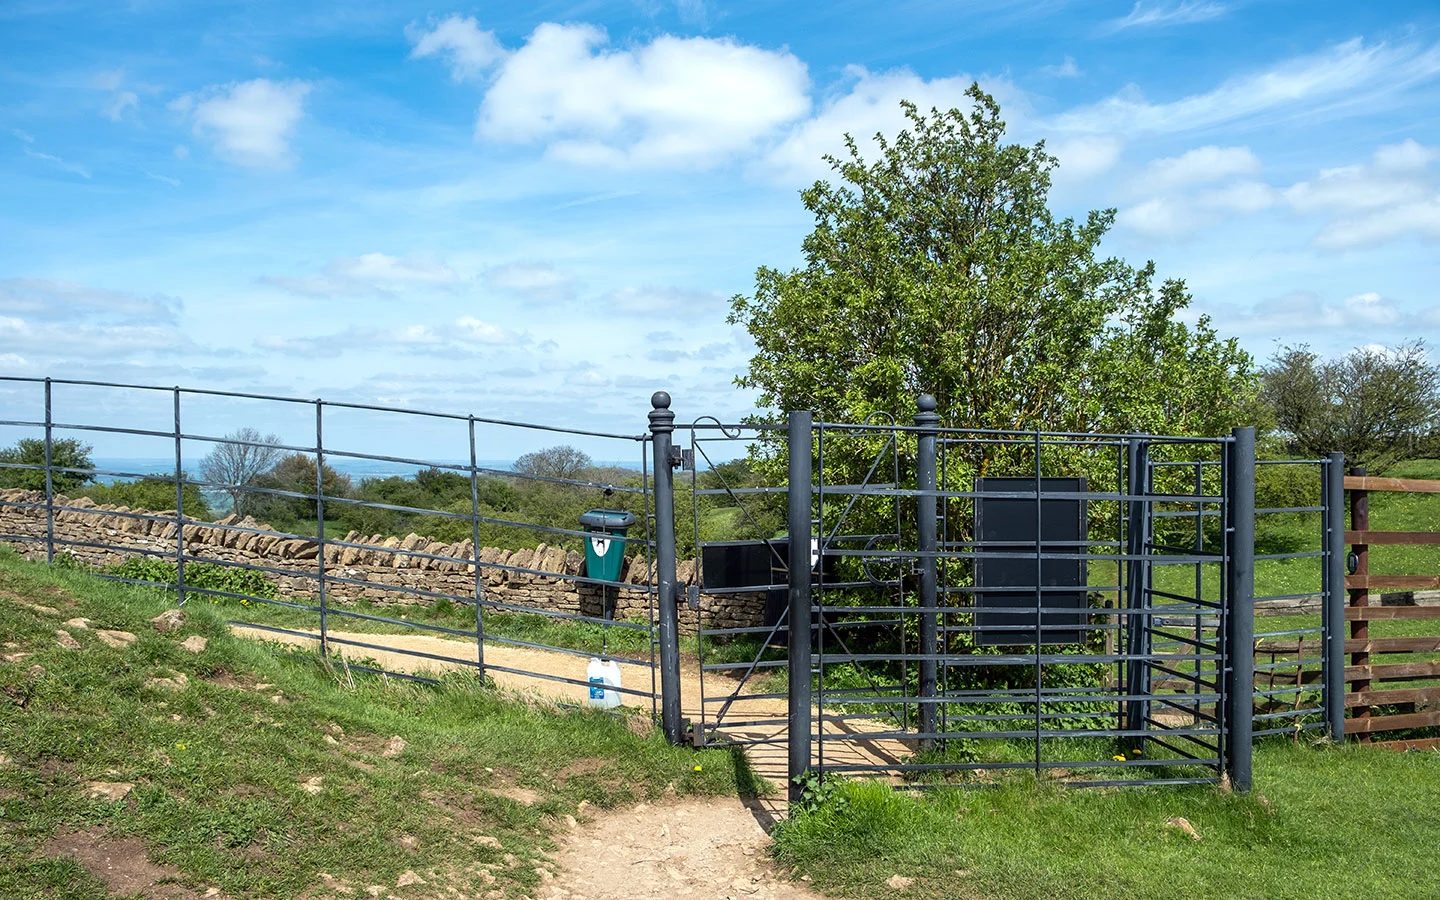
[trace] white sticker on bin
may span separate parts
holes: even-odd
[[[604,557],[607,553],[612,539],[608,537],[591,537],[590,540],[592,549],[597,556]]]

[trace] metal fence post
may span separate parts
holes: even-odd
[[[1133,733],[1127,736],[1127,742],[1139,748],[1149,713],[1149,702],[1140,698],[1148,696],[1151,643],[1150,598],[1148,591],[1149,567],[1145,560],[1151,520],[1151,504],[1143,498],[1148,492],[1149,448],[1146,442],[1131,437],[1127,442],[1127,491],[1130,496],[1127,507],[1126,553],[1129,558],[1126,565],[1125,661],[1125,730]]]
[[[788,510],[788,618],[789,622],[788,663],[788,761],[789,800],[798,801],[802,794],[801,778],[810,768],[813,720],[811,675],[812,667],[811,591],[812,515],[812,414],[808,411],[793,411],[788,414],[788,473],[787,488]]]
[[[1345,521],[1344,453],[1334,452],[1329,455],[1325,468],[1324,488],[1326,569],[1324,602],[1322,620],[1324,639],[1324,656],[1323,673],[1324,705],[1331,739],[1336,742],[1343,742],[1345,730],[1345,647],[1346,629],[1344,613],[1347,595],[1345,585],[1346,552]]]
[[[468,430],[470,461],[470,483],[472,498],[472,557],[474,573],[474,586],[477,654],[477,668],[479,676],[483,681],[485,674],[483,606],[483,576],[480,564],[480,545],[477,455],[475,425],[475,417],[471,414],[468,418]]]
[[[673,475],[676,462],[673,458],[672,447],[675,413],[670,409],[671,397],[667,392],[660,391],[653,394],[649,423],[653,439],[655,490],[657,588],[656,599],[659,616],[661,707],[662,731],[672,744],[680,744],[684,736],[681,708],[676,570],[676,545],[674,515]]]
[[[315,402],[316,424],[316,480],[317,558],[318,591],[320,623],[320,652],[322,659],[328,659],[329,654],[328,633],[328,610],[325,559],[326,544],[323,477],[324,462],[323,445],[323,401],[318,398]]]
[[[1255,523],[1255,429],[1247,426],[1234,429],[1232,442],[1228,446],[1232,463],[1227,468],[1229,566],[1227,573],[1227,597],[1230,607],[1227,618],[1228,670],[1226,706],[1228,731],[1226,769],[1235,790],[1245,792],[1252,787],[1254,696],[1254,562]]]
[[[920,734],[919,745],[922,750],[932,749],[935,745],[937,714],[936,706],[938,665],[935,656],[938,651],[937,630],[937,496],[937,431],[940,419],[936,411],[937,401],[932,395],[922,394],[918,399],[914,425],[919,428],[917,454],[917,542],[920,555],[918,563],[920,615],[918,625],[918,637],[920,654],[917,727]]]
[[[185,516],[183,510],[183,494],[184,480],[182,460],[181,388],[177,385],[173,391],[176,508],[177,535],[176,560],[177,568],[176,577],[177,605],[184,606],[186,602],[184,564],[185,566]]]
[[[54,564],[54,505],[53,456],[52,381],[47,377],[44,382],[44,414],[45,424],[44,447],[44,481],[46,512],[46,564]]]

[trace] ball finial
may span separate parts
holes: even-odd
[[[657,391],[652,396],[651,400],[653,409],[669,409],[671,402],[671,397],[666,391]]]
[[[932,395],[928,393],[922,393],[917,400],[917,407],[920,412],[934,412],[938,406],[936,398]]]

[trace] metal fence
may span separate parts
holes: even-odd
[[[171,588],[179,601],[223,603],[236,627],[409,678],[452,667],[508,682],[517,678],[586,697],[585,660],[601,655],[627,667],[621,694],[659,719],[669,740],[786,750],[790,778],[810,772],[885,776],[904,786],[983,782],[1024,769],[1083,786],[1212,782],[1226,775],[1246,789],[1255,737],[1344,727],[1344,492],[1340,459],[1256,462],[1252,428],[1218,438],[943,429],[933,399],[922,397],[913,422],[826,423],[795,411],[783,425],[728,425],[706,416],[676,430],[668,394],[653,396],[647,432],[618,434],[374,405],[229,392],[67,380],[0,378],[0,444],[33,437],[43,456],[0,463],[10,483],[27,476],[35,489],[0,497],[0,538],[51,562],[75,561],[106,578]],[[588,535],[545,514],[526,518],[486,499],[497,485],[529,485],[635,512],[643,527],[623,538],[634,560],[618,581],[589,577],[576,552]],[[614,449],[603,456],[634,461],[597,479],[523,471],[485,461],[487,446],[513,446],[519,433],[535,442],[582,440]],[[419,505],[336,489],[330,463],[395,465],[464,486],[458,501]],[[220,447],[286,454],[314,485],[200,477],[200,460]],[[163,481],[175,509],[103,508],[66,494],[63,485],[94,478]],[[212,523],[183,513],[193,490],[307,510],[285,531],[237,513]],[[163,472],[68,464],[55,454],[75,437],[127,441],[163,462]],[[680,609],[694,619],[699,696],[682,706]],[[686,591],[677,572],[676,506],[687,502],[698,571]],[[423,524],[404,539],[349,527],[368,509]],[[770,478],[732,485],[725,460],[753,447]],[[763,624],[726,618],[731,597],[766,595]],[[404,436],[433,449],[422,457],[361,451]],[[253,423],[292,436],[279,444],[233,430]],[[214,572],[242,573],[270,588],[240,590]],[[714,537],[715,521],[751,532],[748,542]],[[487,551],[487,535],[498,544],[537,542],[534,550]],[[1276,589],[1256,597],[1256,567]]]
[[[465,669],[482,676],[548,683],[579,700],[589,689],[584,660],[601,654],[630,668],[631,679],[617,689],[629,703],[657,708],[658,620],[651,435],[609,433],[374,405],[230,392],[69,380],[0,378],[9,417],[0,421],[8,440],[31,438],[43,443],[43,460],[0,463],[10,473],[34,472],[38,490],[28,497],[0,502],[8,526],[0,537],[34,557],[86,566],[101,578],[171,588],[181,604],[203,599],[224,605],[233,625],[270,637],[361,660],[351,665],[408,678],[428,678],[425,670]],[[588,577],[576,560],[585,532],[553,523],[508,517],[482,504],[481,491],[492,484],[541,483],[553,491],[632,508],[643,525],[624,540],[642,574],[621,585]],[[335,463],[390,466],[458,477],[469,483],[464,500],[441,509],[360,499],[335,491],[330,466]],[[634,468],[603,482],[486,466],[483,449],[496,441],[513,446],[519,433],[529,442],[583,440],[611,449],[610,459],[632,459]],[[284,454],[313,468],[313,485],[281,487],[203,479],[197,473],[201,460],[217,447]],[[97,509],[56,489],[61,484],[95,479],[163,481],[173,487],[173,510]],[[235,514],[213,523],[183,515],[188,490],[233,495],[242,507],[263,500],[304,504],[313,514],[284,532]],[[66,438],[127,440],[134,456],[169,457],[164,472],[63,465],[54,457]],[[415,517],[449,536],[373,539],[357,532],[336,533],[336,525],[367,509]],[[418,457],[360,451],[354,444],[384,445],[386,435],[418,434],[441,454]],[[275,590],[243,591],[213,586],[215,566],[264,578]],[[527,540],[534,551],[481,558],[485,534],[504,532],[510,545]],[[232,429],[256,424],[291,436],[284,443],[237,438]],[[617,592],[629,600],[624,617],[614,615]],[[135,559],[156,561],[162,568],[125,565]],[[246,546],[263,542],[268,553],[246,553]],[[76,532],[76,520],[105,523]],[[365,657],[381,657],[395,664],[365,664]],[[577,659],[572,668],[552,656]]]

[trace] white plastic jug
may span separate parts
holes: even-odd
[[[612,708],[621,706],[621,696],[619,691],[611,689],[621,687],[621,673],[618,664],[612,660],[603,660],[599,658],[590,658],[587,670],[587,679],[590,685],[589,692],[589,705],[593,707]]]

